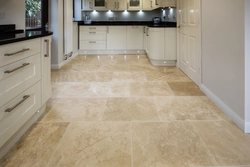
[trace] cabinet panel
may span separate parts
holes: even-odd
[[[106,26],[80,26],[80,31],[106,31]]]
[[[81,31],[80,36],[80,40],[85,40],[89,41],[94,40],[94,41],[99,40],[106,40],[106,31]]]
[[[6,103],[26,89],[31,86],[39,80],[41,79],[41,68],[40,53],[38,53],[38,54],[16,62],[0,68],[0,73],[3,75],[0,75],[0,106],[4,105]]]
[[[80,41],[80,49],[83,50],[105,50],[106,48],[106,41]]]
[[[164,28],[149,28],[148,32],[149,38],[148,48],[149,50],[149,55],[148,53],[149,58],[156,60],[164,60],[164,55],[165,57],[164,50]]]
[[[177,39],[176,28],[165,28],[165,60],[177,60]]]
[[[176,7],[177,6],[176,3],[177,5],[176,0],[159,0],[157,0],[161,2],[159,2],[161,7]]]
[[[131,50],[135,49],[142,50],[143,48],[143,27],[141,26],[127,26],[127,47],[128,51],[130,48]]]
[[[86,11],[90,11],[93,10],[93,4],[92,0],[82,0],[82,10]]]
[[[107,49],[112,50],[121,50],[126,49],[126,26],[110,26],[108,27],[107,40]]]
[[[28,121],[31,116],[40,108],[41,104],[41,95],[40,82],[37,82],[37,83],[25,91],[20,94],[15,98],[0,108],[0,147],[6,142],[7,142],[10,137],[20,128],[21,128],[24,123]],[[7,109],[11,108],[17,104],[22,101],[22,102],[11,111],[10,112],[6,112]]]
[[[0,47],[0,67],[11,63],[22,59],[38,53],[40,52],[40,39],[32,39],[34,40],[29,40],[15,43],[13,44],[9,44],[1,46]]]

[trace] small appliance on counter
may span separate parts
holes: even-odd
[[[84,19],[84,24],[91,24],[90,16],[86,15]]]
[[[152,20],[154,25],[158,25],[161,24],[161,18],[159,17],[153,17],[153,19]]]

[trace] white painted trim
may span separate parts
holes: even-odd
[[[245,122],[245,128],[244,132],[246,133],[250,133],[250,122]]]
[[[71,57],[64,61],[59,64],[51,64],[51,69],[59,69],[63,66],[69,62],[74,58],[78,56],[78,52],[77,52],[75,53],[71,56]]]
[[[200,88],[214,103],[229,117],[243,132],[247,133],[245,127],[246,125],[244,120],[239,116],[226,104],[221,100],[212,92],[208,89],[205,85],[201,84]],[[250,122],[248,125],[249,130],[248,128],[249,131],[250,129]]]

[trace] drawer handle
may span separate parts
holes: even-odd
[[[91,34],[96,34],[96,32],[88,32]]]
[[[49,57],[49,44],[50,44],[48,39],[45,39],[44,41],[46,44],[46,54],[45,52],[44,57]]]
[[[29,48],[24,48],[26,49],[23,49],[19,51],[13,53],[9,53],[3,55],[5,56],[10,56],[20,53],[30,50]]]
[[[11,70],[4,71],[4,73],[10,74],[11,73],[22,68],[24,68],[24,67],[29,65],[31,63],[24,63],[23,65]]]
[[[6,112],[11,112],[13,110],[22,103],[30,97],[30,95],[26,95],[22,97],[24,98],[12,107],[10,108],[8,108],[4,111]]]
[[[89,43],[97,43],[94,41],[89,41]]]
[[[95,27],[91,27],[88,29],[97,29]]]

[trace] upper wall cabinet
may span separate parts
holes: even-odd
[[[157,8],[161,6],[160,5],[159,0],[143,0],[142,5],[142,10],[152,10]]]
[[[142,0],[129,0],[128,3],[128,10],[132,11],[133,10],[141,10],[142,8]]]
[[[127,1],[125,0],[108,0],[107,2],[108,6],[108,10],[112,10],[119,11],[127,10]]]
[[[93,4],[92,0],[82,0],[82,10],[86,11],[90,11],[93,10]]]
[[[107,5],[107,0],[93,0],[93,9],[95,10],[99,10],[99,11],[103,10],[104,11],[108,10]]]
[[[160,6],[163,7],[176,7],[177,6],[176,3],[177,5],[176,1],[177,0],[159,0],[160,2]]]

